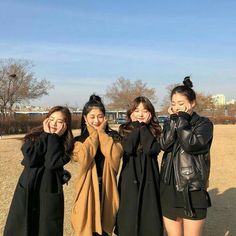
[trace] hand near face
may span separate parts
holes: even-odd
[[[55,133],[60,136],[62,136],[65,132],[67,128],[67,126],[65,122],[59,124],[58,125],[57,129]]]
[[[151,113],[149,112],[148,111],[147,116],[146,115],[143,121],[144,123],[148,124],[150,121],[152,117]]]
[[[108,121],[106,117],[104,117],[104,121],[98,126],[97,130],[100,131],[104,131],[106,129]]]
[[[131,114],[130,117],[130,118],[132,122],[139,121],[140,123],[144,122],[142,123],[149,123],[152,117],[151,113],[147,107],[146,105],[141,102],[138,105]]]
[[[96,108],[92,108],[90,112],[86,115],[83,116],[86,124],[88,128],[89,127],[93,127],[94,129],[98,130],[98,129],[101,125],[105,127],[106,125],[106,121],[103,125],[103,123],[105,119],[105,115],[103,111],[99,108],[95,107]]]
[[[55,133],[60,136],[62,136],[66,130],[67,128],[67,126],[65,122],[61,122],[61,121],[57,123],[56,128],[55,126],[52,130],[52,126],[50,129],[50,120],[51,119],[47,118],[43,121],[43,128],[44,132],[49,133]]]
[[[168,112],[170,115],[174,114],[178,114],[178,112],[185,112],[191,115],[193,111],[193,108],[191,104],[189,103],[183,106],[179,107],[179,108],[175,113],[173,107],[171,106],[168,108]]]
[[[179,109],[179,111],[185,112],[189,114],[192,114],[192,109],[193,109],[191,104],[189,103],[187,103],[187,104]]]
[[[132,122],[139,121],[140,123],[143,122],[147,124],[149,123],[152,117],[151,113],[150,112],[146,112],[144,113],[146,114],[141,117],[140,118],[135,116],[135,112],[133,112],[132,114],[131,112],[130,118]]]
[[[49,133],[50,133],[49,122],[49,118],[46,118],[43,122],[43,128],[44,132]]]
[[[187,97],[180,93],[177,93],[173,94],[171,102],[171,108],[168,109],[168,111],[171,115],[171,109],[173,113],[178,115],[179,112],[186,112],[191,115],[196,104],[195,100],[193,101],[189,101],[189,99]]]
[[[190,103],[186,105],[186,110],[184,111],[191,115],[193,111],[193,108],[191,103]]]
[[[130,118],[132,122],[138,121],[138,120],[134,114],[134,113],[135,112],[131,113]]]
[[[168,109],[168,112],[170,115],[174,114],[172,106],[171,105]]]
[[[94,127],[91,125],[90,124],[88,121],[87,117],[85,115],[84,118],[86,126],[89,126]]]

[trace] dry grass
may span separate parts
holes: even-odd
[[[210,179],[210,184],[209,191],[212,201],[213,207],[209,208],[208,216],[203,236],[213,236],[236,235],[236,228],[235,224],[236,214],[236,137],[236,125],[215,125],[214,139],[212,147],[212,169]],[[15,186],[22,169],[20,162],[22,159],[22,155],[20,151],[21,141],[12,136],[0,139],[0,219],[0,235],[2,235],[3,229]],[[78,166],[74,163],[70,163],[65,167],[72,173],[73,177],[68,186],[65,186],[65,213],[64,236],[72,236],[73,234],[70,222],[70,212],[74,194],[74,190],[73,186],[74,178],[78,170]]]

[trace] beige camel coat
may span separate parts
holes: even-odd
[[[123,153],[121,144],[116,142],[102,130],[98,131],[91,127],[88,127],[89,135],[83,143],[79,142],[75,142],[74,155],[74,160],[79,162],[79,172],[75,182],[76,188],[76,195],[72,210],[72,223],[76,236],[92,236],[93,231],[101,234],[103,230],[110,235],[112,234],[119,203],[119,199],[117,187],[117,176],[121,157]],[[95,160],[94,160],[97,150],[99,144],[101,151],[105,158],[104,163],[102,181],[102,198],[100,203],[99,192],[99,186]]]

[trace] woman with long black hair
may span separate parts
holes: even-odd
[[[122,154],[122,148],[120,142],[120,137],[117,132],[109,128],[105,114],[105,108],[99,96],[91,95],[89,100],[85,105],[82,112],[81,129],[81,135],[75,138],[75,145],[73,159],[79,163],[78,175],[76,179],[76,195],[72,211],[72,223],[76,236],[94,236],[100,235],[104,236],[112,234],[119,203],[119,199],[117,187],[117,177],[120,161]]]

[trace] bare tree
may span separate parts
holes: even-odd
[[[32,62],[25,60],[6,59],[4,60],[0,60],[0,109],[3,114],[7,111],[11,111],[14,104],[29,100],[36,99],[44,95],[47,95],[49,90],[53,88],[53,85],[48,81],[44,79],[40,80],[36,78],[31,70],[33,66]]]
[[[177,86],[182,85],[180,84],[170,84],[172,85],[168,85],[166,88],[167,92],[167,95],[163,97],[165,98],[162,99],[162,108],[160,112],[160,114],[166,114],[168,113],[168,109],[170,105],[170,101],[171,91]]]
[[[197,102],[195,110],[198,112],[201,112],[207,109],[213,109],[215,107],[214,102],[212,96],[213,95],[207,95],[201,92],[197,92],[196,95],[196,100]]]
[[[155,94],[156,92],[154,88],[148,88],[146,83],[144,83],[140,80],[135,80],[137,81],[132,82],[128,79],[122,77],[120,78],[119,78],[107,88],[105,96],[111,101],[108,105],[109,109],[120,110],[127,109],[128,106],[133,99],[138,96],[145,96],[149,98],[153,103],[156,103],[156,96]]]

